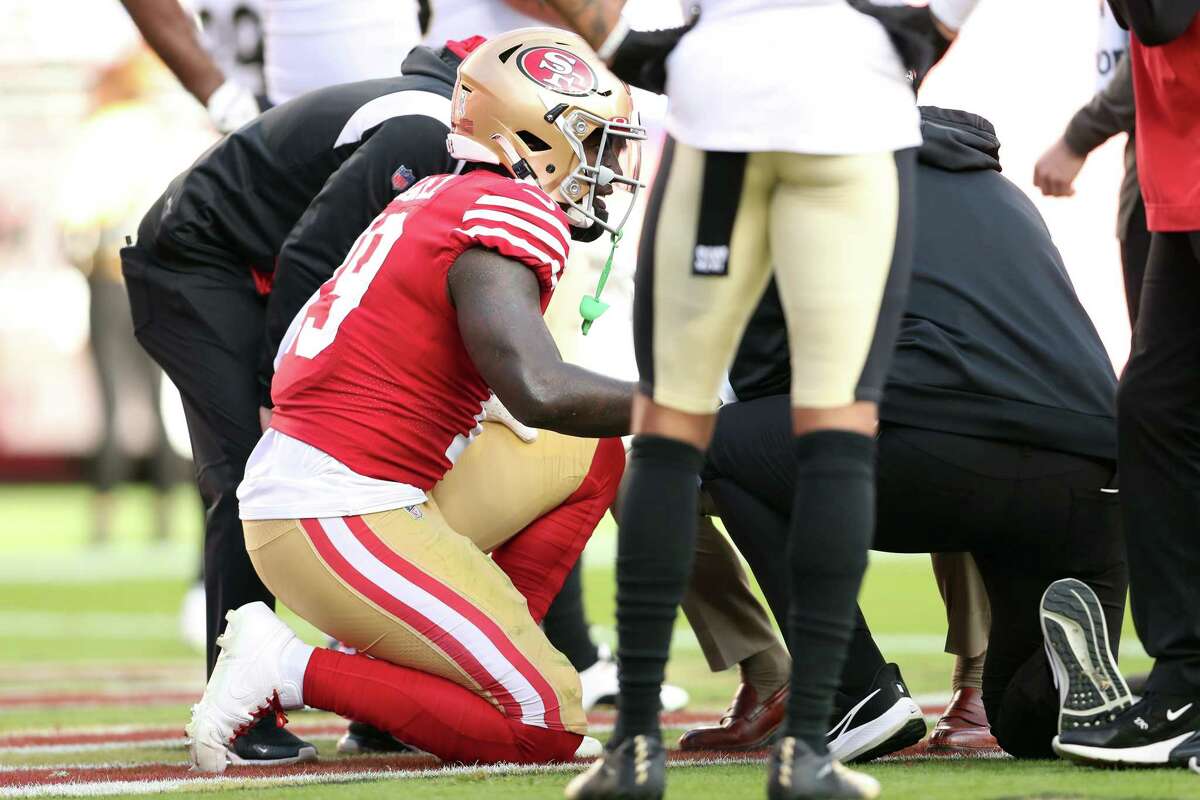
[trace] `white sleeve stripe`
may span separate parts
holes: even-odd
[[[544,210],[523,201],[499,195],[483,195],[477,199],[476,204],[499,207],[519,211],[532,217],[546,222],[554,227],[562,236],[565,241],[570,241],[570,233],[566,226],[554,215]]]
[[[436,93],[419,90],[402,90],[374,98],[356,110],[346,122],[333,145],[334,149],[346,144],[359,142],[366,131],[382,123],[391,118],[408,115],[420,115],[429,117],[449,127],[450,107],[450,100]]]
[[[566,258],[566,251],[562,242],[554,234],[527,220],[506,212],[480,209],[473,209],[466,212],[462,218],[462,222],[467,222],[473,219],[487,220],[513,226],[531,234],[554,250],[560,258]]]
[[[470,238],[477,239],[481,237],[489,237],[501,239],[522,250],[551,267],[551,283],[552,287],[556,285],[558,275],[561,271],[561,263],[522,238],[515,235],[504,229],[476,225],[466,229],[459,228],[457,230]]]

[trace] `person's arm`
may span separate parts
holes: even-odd
[[[1108,84],[1073,116],[1063,134],[1036,162],[1033,182],[1046,196],[1070,196],[1074,194],[1073,183],[1089,154],[1115,134],[1133,131],[1135,118],[1131,63],[1128,56],[1120,60]]]
[[[418,113],[389,119],[334,172],[297,222],[278,254],[266,315],[266,349],[259,370],[264,399],[269,396],[274,356],[294,316],[309,298],[333,274],[360,235],[397,194],[424,177],[448,172],[451,165],[445,149],[446,124]]]
[[[541,315],[538,279],[528,267],[488,249],[472,247],[459,256],[448,273],[448,289],[457,313],[459,329],[471,358],[490,387],[514,416],[526,425],[574,436],[609,437],[629,434],[634,384],[601,375],[563,361]]]
[[[544,0],[504,0],[505,4],[514,10],[520,13],[556,27],[563,27],[567,24],[563,17],[558,13]]]
[[[184,87],[207,109],[215,127],[222,133],[232,131],[256,116],[259,110],[255,99],[248,89],[226,79],[222,71],[200,43],[195,22],[184,10],[177,0],[121,0],[145,41],[163,61]]]
[[[1152,46],[1167,44],[1181,36],[1191,25],[1200,8],[1200,0],[1109,0],[1109,4],[1122,27],[1132,30],[1143,45]]]
[[[545,0],[546,4],[555,10],[569,26],[578,33],[598,52],[617,27],[625,0]]]
[[[695,16],[682,26],[668,29],[647,31],[632,30],[620,15],[625,0],[543,0],[558,13],[567,26],[573,29],[586,40],[617,77],[629,84],[648,91],[659,93],[665,92],[666,78],[666,59],[680,40],[698,20]]]

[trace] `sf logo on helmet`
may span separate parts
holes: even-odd
[[[577,56],[563,49],[551,47],[536,47],[525,50],[517,59],[518,66],[522,73],[538,84],[559,93],[574,96],[584,96],[593,90],[597,83],[596,77],[589,65]]]

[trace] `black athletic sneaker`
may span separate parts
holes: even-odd
[[[336,749],[339,754],[346,755],[355,755],[371,753],[394,753],[417,752],[415,749],[397,739],[389,733],[364,722],[351,721],[345,734],[339,739]]]
[[[838,693],[835,697],[835,707],[831,730],[826,735],[826,746],[833,757],[842,762],[864,762],[901,750],[918,742],[924,737],[927,729],[922,711],[908,691],[896,664],[887,664],[878,670],[866,694],[855,696]]]
[[[1120,713],[1111,721],[1089,727],[1078,727],[1063,731],[1053,741],[1054,750],[1061,756],[1088,763],[1103,765],[1170,765],[1190,768],[1200,773],[1200,696],[1186,697],[1149,693],[1137,703]]]
[[[229,755],[229,763],[234,764],[256,766],[280,766],[317,760],[317,750],[315,746],[300,739],[285,728],[277,726],[275,714],[269,714],[259,719],[244,735],[237,738]]]
[[[794,737],[785,737],[774,746],[768,768],[768,800],[871,800],[879,796],[881,788],[875,778],[847,769],[830,754],[818,755],[804,742]]]
[[[1103,725],[1114,720],[1118,714],[1132,704],[1131,693],[1115,662],[1110,646],[1105,621],[1099,601],[1090,587],[1077,579],[1062,579],[1051,584],[1043,595],[1040,614],[1045,646],[1060,698],[1059,733]]]
[[[665,790],[666,752],[659,737],[637,735],[624,741],[614,749],[608,750],[585,771],[573,779],[566,787],[565,796],[569,800],[661,800]]]

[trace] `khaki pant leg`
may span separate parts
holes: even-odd
[[[540,517],[560,505],[577,490],[588,473],[598,444],[598,440],[567,436],[548,431],[540,431],[536,442],[526,444],[502,424],[484,423],[484,432],[467,447],[451,470],[430,492],[450,527],[471,540],[484,552],[490,552]]]
[[[985,653],[987,649],[991,623],[990,605],[982,579],[971,553],[932,553],[931,557],[936,581],[946,608],[948,628],[945,652],[964,658],[976,658]]]
[[[402,509],[355,517],[294,521],[245,521],[247,549],[259,575],[279,600],[313,625],[367,655],[447,678],[490,700],[510,716],[529,724],[586,733],[579,678],[567,659],[555,650],[529,615],[525,601],[506,576],[474,543],[448,526],[434,500],[410,510]]]
[[[876,337],[877,324],[895,253],[900,199],[899,175],[893,152],[863,155],[825,156],[784,153],[757,153],[750,158],[771,164],[781,177],[770,204],[770,246],[790,340],[794,406],[805,408],[834,408],[865,398],[857,391]]]
[[[716,528],[709,516],[700,516],[693,570],[682,604],[683,610],[696,635],[711,670],[715,672],[726,670],[759,653],[774,647],[783,647],[771,624],[769,617],[753,593],[733,545]]]

